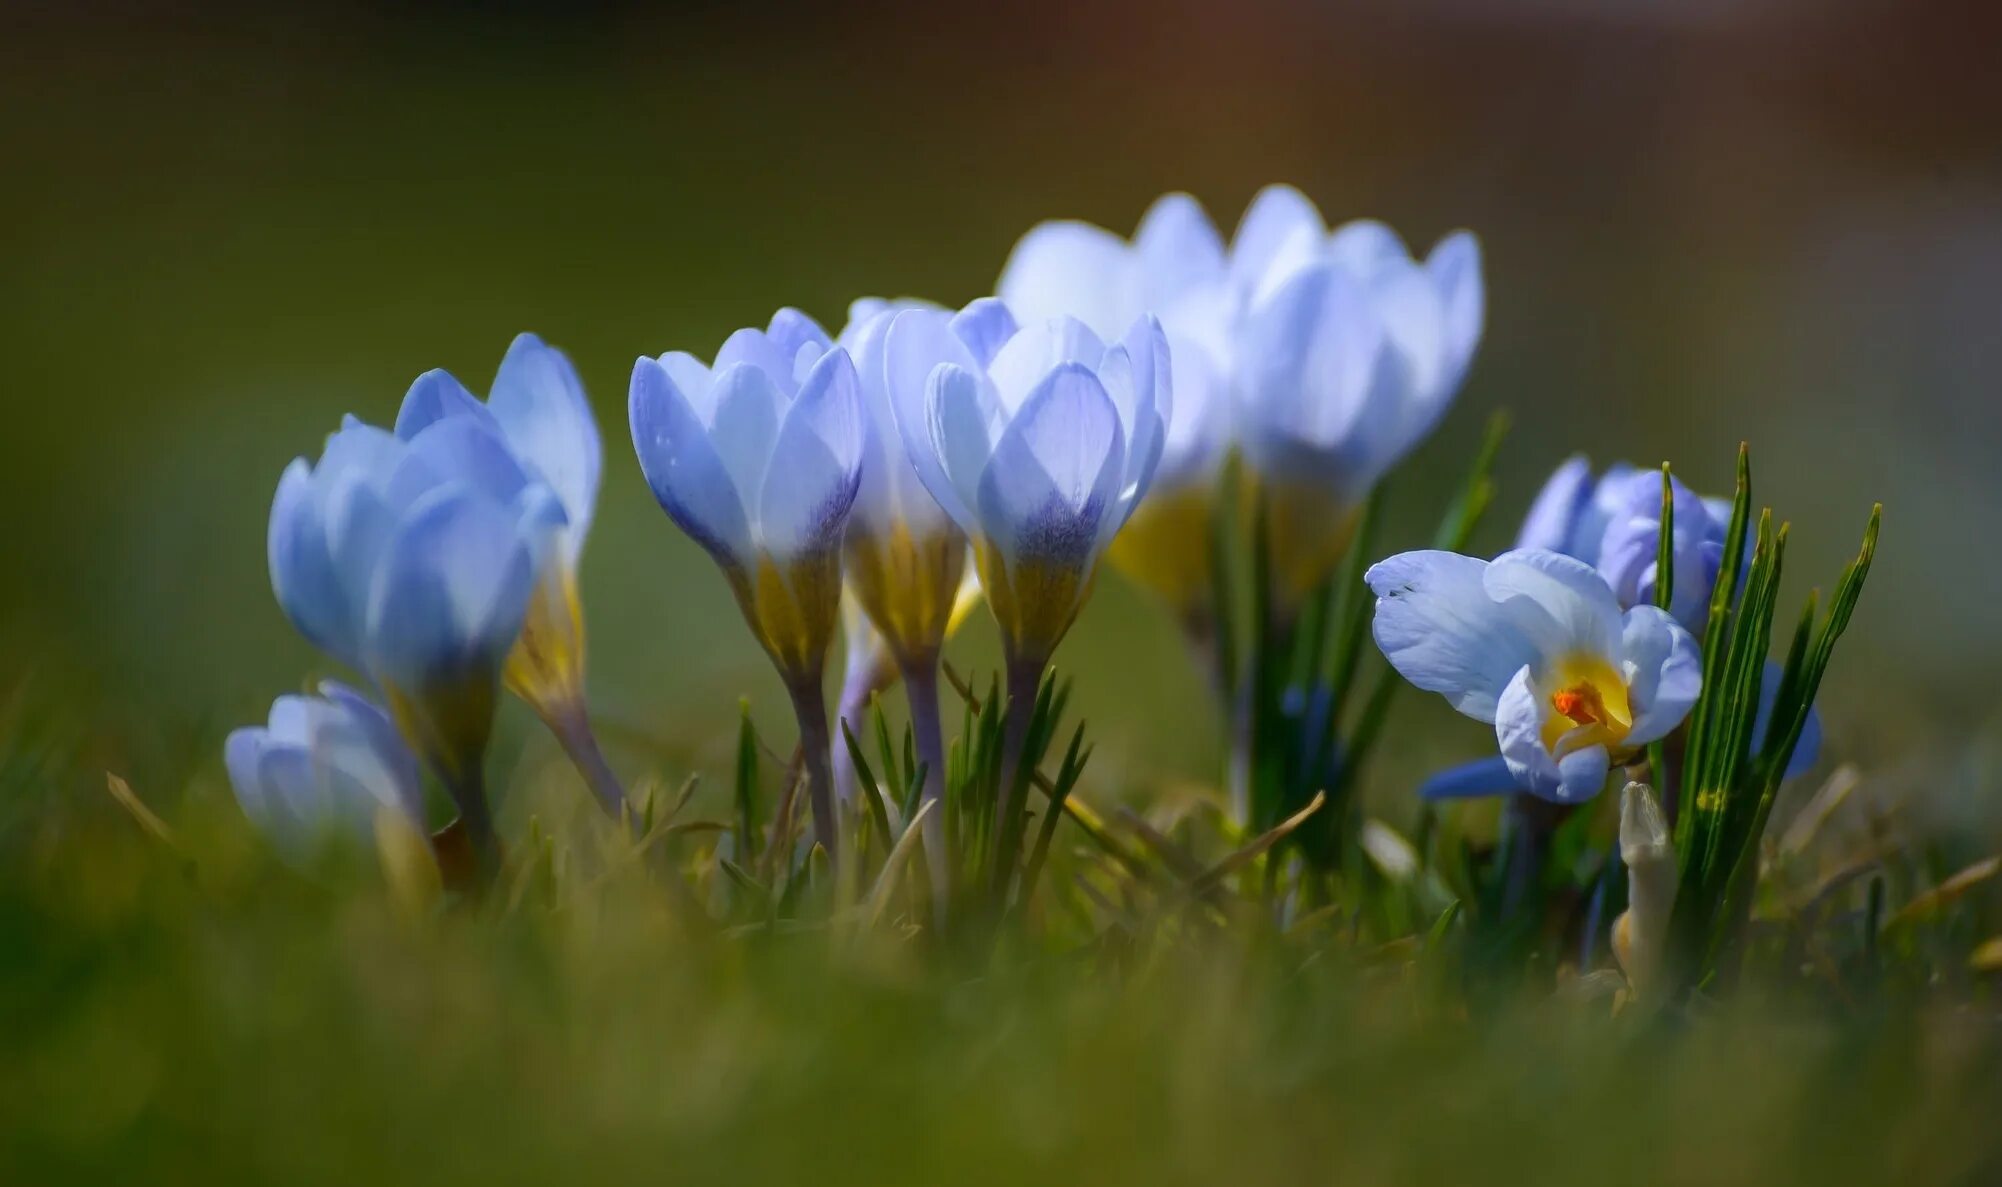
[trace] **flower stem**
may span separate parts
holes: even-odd
[[[939,710],[937,655],[932,655],[907,661],[903,668],[917,758],[926,770],[919,802],[920,806],[941,801],[945,790],[945,770],[942,728]],[[950,893],[951,871],[946,849],[944,805],[934,808],[922,824],[922,838],[933,891],[935,918],[944,919]]]
[[[610,767],[595,736],[582,698],[554,707],[543,719],[606,814],[616,821],[625,819],[629,806],[623,785]]]
[[[996,797],[997,866],[994,880],[998,891],[1004,892],[1013,870],[1014,857],[1009,838],[1019,836],[1010,828],[1023,809],[1021,792],[1026,781],[1022,767],[1025,749],[1047,660],[1042,657],[1032,658],[1011,654],[1005,660],[1006,698],[1000,785]]]
[[[816,673],[816,678],[793,682],[789,688],[796,715],[815,840],[826,852],[830,860],[838,862],[839,824],[833,790],[830,738],[825,695]]]

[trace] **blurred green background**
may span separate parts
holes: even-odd
[[[215,765],[215,738],[324,665],[281,619],[264,576],[264,522],[276,475],[349,411],[386,421],[414,375],[444,365],[482,391],[512,334],[535,329],[576,359],[605,426],[608,480],[584,572],[600,713],[720,767],[740,692],[752,694],[777,729],[776,685],[713,570],[646,495],[625,434],[625,381],[634,355],[681,347],[707,356],[730,330],[793,303],[836,328],[853,296],[910,293],[956,303],[987,291],[1015,237],[1040,218],[1078,215],[1126,232],[1160,191],[1191,190],[1227,228],[1259,185],[1294,181],[1335,219],[1374,214],[1422,244],[1459,225],[1479,231],[1486,251],[1490,325],[1471,379],[1445,428],[1398,477],[1384,550],[1422,542],[1491,409],[1516,416],[1483,546],[1502,547],[1544,474],[1568,452],[1674,463],[1701,488],[1722,489],[1738,441],[1753,443],[1758,496],[1795,521],[1793,587],[1831,582],[1875,499],[1888,505],[1880,564],[1824,696],[1835,754],[1931,780],[1994,720],[2002,648],[1998,372],[2002,357],[2002,76],[1991,68],[1997,21],[1956,5],[1860,2],[1206,3],[1075,5],[1046,1],[1015,6],[841,5],[247,5],[174,18],[138,3],[10,7],[0,45],[0,325],[7,410],[0,460],[12,580],[0,584],[0,674],[18,699],[87,704],[95,765],[144,770],[162,784]],[[1108,578],[1062,654],[1099,740],[1098,786],[1212,776],[1217,745],[1207,703],[1163,617],[1122,582]],[[1387,785],[1487,742],[1442,706],[1409,697],[1387,747]],[[983,663],[992,629],[980,621],[962,646]]]

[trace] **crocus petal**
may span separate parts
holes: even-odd
[[[428,472],[409,489],[422,490],[447,480],[464,483],[494,501],[509,502],[517,497],[530,480],[515,453],[492,420],[462,416],[432,422],[408,439],[409,449],[402,468],[419,467]]]
[[[1666,612],[1654,606],[1640,606],[1626,612],[1623,626],[1622,655],[1634,719],[1626,740],[1631,745],[1642,745],[1665,736],[1686,718],[1702,689],[1702,665],[1696,641]]]
[[[1142,311],[1139,277],[1129,260],[1127,243],[1118,236],[1095,225],[1076,221],[1054,221],[1035,226],[1016,245],[997,284],[996,295],[1026,325],[1061,316],[1077,317],[1105,337],[1117,336]]]
[[[832,341],[818,322],[798,309],[787,307],[776,311],[766,333],[772,344],[790,363],[788,373],[795,385],[802,383],[813,365],[833,347]]]
[[[1002,436],[980,482],[977,502],[986,537],[997,544],[1012,564],[1032,564],[1077,572],[1095,559],[1100,519],[1110,511],[1120,478],[1125,443],[1117,412],[1097,377],[1081,363],[1061,364],[1034,390]]]
[[[1156,200],[1143,217],[1133,239],[1132,250],[1139,263],[1141,296],[1150,310],[1193,285],[1209,283],[1222,278],[1226,270],[1226,248],[1212,221],[1197,200],[1186,193],[1170,193]]]
[[[277,600],[291,622],[311,643],[351,664],[360,663],[360,625],[332,559],[318,507],[314,504],[312,471],[304,459],[297,459],[286,469],[279,483],[269,521],[267,543],[269,572]]]
[[[973,520],[970,501],[958,495],[953,480],[946,474],[939,451],[933,445],[931,404],[935,370],[945,364],[964,374],[965,380],[953,379],[951,384],[967,383],[976,408],[984,402],[980,394],[982,365],[955,330],[956,319],[938,311],[910,310],[896,314],[886,335],[884,377],[906,455],[924,486],[952,519],[964,528]],[[985,439],[984,412],[981,419],[981,438]],[[996,305],[999,315],[1006,316],[1006,309]],[[967,482],[978,482],[975,470]],[[982,313],[983,320],[994,317],[994,313]]]
[[[1085,322],[1073,317],[1061,316],[1027,324],[1001,348],[988,365],[987,374],[1007,414],[1013,415],[1056,366],[1067,363],[1079,363],[1096,372],[1107,354],[1105,343]]]
[[[1240,388],[1252,415],[1292,437],[1319,448],[1340,448],[1369,430],[1373,422],[1386,425],[1395,413],[1373,398],[1380,390],[1373,385],[1386,332],[1367,292],[1349,274],[1333,266],[1320,266],[1297,273],[1249,315],[1240,342]]]
[[[1443,303],[1449,386],[1456,386],[1470,364],[1483,333],[1485,305],[1481,255],[1478,240],[1471,232],[1459,231],[1445,237],[1434,247],[1424,266],[1437,288]]]
[[[1464,763],[1435,773],[1420,785],[1418,793],[1421,798],[1430,801],[1485,797],[1513,793],[1519,789],[1519,785],[1505,758],[1497,755]]]
[[[1517,634],[1530,640],[1540,656],[1554,658],[1577,652],[1608,657],[1616,654],[1623,627],[1621,609],[1601,575],[1589,564],[1557,553],[1537,550],[1516,550],[1498,556],[1481,575],[1488,596],[1503,607]]]
[[[562,500],[568,519],[563,545],[568,564],[574,566],[592,521],[601,480],[603,441],[578,375],[565,354],[526,332],[515,338],[503,360],[489,394],[488,407],[504,432],[511,447]]]
[[[1319,210],[1297,188],[1277,183],[1260,191],[1247,208],[1233,238],[1230,265],[1232,285],[1247,293],[1258,287],[1282,249],[1291,241],[1322,238],[1327,232]]]
[[[1324,250],[1326,256],[1359,277],[1372,278],[1390,266],[1408,262],[1409,252],[1401,237],[1388,225],[1376,219],[1355,219],[1343,224],[1329,233]]]
[[[777,434],[759,501],[758,520],[761,548],[774,559],[783,561],[804,553],[836,548],[859,484],[862,447],[862,417],[858,379],[847,352],[835,348],[812,368]]]
[[[1377,596],[1372,635],[1392,666],[1417,687],[1443,695],[1459,712],[1484,721],[1494,721],[1498,699],[1512,677],[1540,659],[1532,640],[1518,629],[1513,617],[1491,597],[1483,582],[1488,562],[1443,551],[1417,551],[1396,555],[1369,568],[1364,581]]]
[[[928,388],[928,440],[921,449],[943,485],[926,484],[938,501],[969,535],[980,528],[972,509],[978,505],[979,486],[994,451],[989,426],[991,415],[980,379],[971,372],[945,362],[933,372]]]
[[[1818,761],[1823,739],[1822,721],[1817,709],[1810,707],[1806,720],[1783,775],[1783,779],[1792,779],[1806,773]],[[1768,659],[1762,673],[1758,705],[1752,737],[1754,749],[1764,747],[1784,668],[1778,662]]]
[[[533,588],[535,567],[517,520],[508,510],[459,487],[442,487],[414,505],[399,526],[379,566],[368,618],[369,669],[388,685],[420,690],[439,680],[461,678],[498,663],[519,632]]]
[[[720,388],[725,373],[732,368],[742,367],[764,374],[774,384],[781,398],[788,399],[798,391],[795,367],[797,342],[783,342],[756,328],[743,328],[732,333],[718,350],[712,368]]]
[[[1503,758],[1520,788],[1541,798],[1559,803],[1579,803],[1594,797],[1603,787],[1611,760],[1603,745],[1586,746],[1568,753],[1560,760],[1553,757],[1542,738],[1546,707],[1527,666],[1511,678],[1498,703],[1496,717],[1497,740]]]
[[[740,362],[718,367],[716,374],[713,418],[709,428],[709,438],[744,506],[754,507],[771,459],[772,446],[790,400],[781,388],[775,376],[755,365]]]
[[[989,365],[1002,346],[1019,332],[1019,325],[1013,313],[1005,303],[995,298],[982,298],[971,303],[950,319],[950,327],[954,335],[961,340],[981,367]]]
[[[421,829],[424,821],[422,777],[417,757],[410,751],[385,711],[355,690],[336,681],[324,681],[318,691],[336,712],[346,733],[329,740],[339,746],[338,763],[353,772],[377,799],[400,812]]]
[[[657,500],[681,529],[724,564],[745,567],[750,559],[751,543],[747,513],[733,481],[708,436],[707,430],[665,367],[650,358],[636,361],[631,383],[629,410],[632,435],[642,470]]]
[[[1577,556],[1572,544],[1573,527],[1593,490],[1590,462],[1582,455],[1574,455],[1558,466],[1534,500],[1518,534],[1515,545],[1517,549],[1537,549]]]
[[[400,408],[395,425],[395,436],[406,441],[436,422],[458,416],[469,416],[491,427],[495,423],[489,410],[450,373],[441,369],[435,369],[419,376],[408,391]]]

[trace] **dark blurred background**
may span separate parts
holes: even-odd
[[[601,713],[719,766],[741,691],[771,710],[777,689],[710,564],[669,526],[640,482],[625,430],[625,381],[634,355],[682,347],[707,356],[730,330],[793,303],[837,328],[852,296],[909,293],[957,303],[987,291],[1015,237],[1043,217],[1081,216],[1127,232],[1157,193],[1191,190],[1227,228],[1262,183],[1296,182],[1335,220],[1374,214],[1422,244],[1459,225],[1478,230],[1486,251],[1490,324],[1460,406],[1397,482],[1385,550],[1421,543],[1491,409],[1515,413],[1485,547],[1502,547],[1546,471],[1569,452],[1674,464],[1701,488],[1723,491],[1738,441],[1753,443],[1758,498],[1793,520],[1792,588],[1831,584],[1876,499],[1888,508],[1878,568],[1823,698],[1839,754],[1882,766],[1994,732],[2002,648],[1998,372],[2002,357],[2002,26],[1989,6],[1861,0],[1067,4],[1016,5],[303,4],[211,7],[196,16],[149,4],[0,5],[0,503],[9,508],[0,667],[15,695],[86,705],[107,763],[168,755],[213,768],[216,730],[261,716],[271,696],[325,666],[280,617],[264,576],[264,521],[278,472],[350,411],[387,421],[414,375],[444,365],[482,392],[512,334],[531,328],[572,353],[602,416],[608,475],[585,573]],[[1109,578],[1062,654],[1102,743],[1094,776],[1209,776],[1216,747],[1205,699],[1160,614]],[[1411,697],[1388,754],[1395,772],[1482,749],[1481,731]],[[992,631],[981,621],[963,646],[983,663]]]

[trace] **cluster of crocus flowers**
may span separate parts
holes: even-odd
[[[381,698],[404,744],[438,775],[459,813],[459,827],[483,866],[499,861],[482,768],[503,675],[559,731],[584,770],[609,811],[618,813],[624,800],[584,727],[582,631],[574,574],[598,485],[600,443],[569,361],[531,335],[521,335],[509,350],[486,404],[445,371],[428,372],[413,383],[390,431],[350,418],[329,439],[317,464],[299,458],[283,474],[271,512],[268,547],[272,583],[281,607],[306,639],[362,675]],[[267,733],[234,738],[230,771],[244,802],[271,802],[267,770],[307,763],[321,787],[352,795],[362,781],[327,777],[342,761],[327,729],[279,729],[301,718],[294,702],[283,700]],[[325,702],[354,716],[369,702],[345,692]]]
[[[1348,545],[1358,507],[1374,485],[1432,430],[1460,387],[1480,338],[1485,302],[1477,242],[1465,231],[1448,235],[1420,262],[1386,225],[1362,219],[1330,230],[1313,204],[1292,187],[1272,186],[1255,197],[1228,246],[1200,206],[1185,194],[1166,195],[1149,210],[1130,242],[1090,224],[1054,221],[1035,228],[1018,245],[998,286],[1001,297],[1024,320],[1062,314],[1079,317],[1101,334],[1116,333],[1142,312],[1159,317],[1172,350],[1175,404],[1154,493],[1111,554],[1122,569],[1161,596],[1192,631],[1210,631],[1211,529],[1223,460],[1238,449],[1264,505],[1264,538],[1274,578],[1269,613],[1283,625],[1330,575]]]
[[[1648,604],[1623,610],[1603,576],[1590,565],[1555,552],[1531,549],[1507,552],[1491,562],[1442,551],[1401,553],[1371,567],[1364,578],[1377,599],[1373,628],[1376,643],[1395,669],[1418,688],[1439,693],[1459,712],[1494,725],[1501,757],[1518,788],[1556,803],[1575,803],[1599,794],[1611,769],[1678,726],[1696,702],[1703,681],[1696,642],[1667,612]]]
[[[776,666],[796,709],[816,841],[832,856],[838,853],[839,820],[834,797],[823,680],[825,658],[840,614],[842,541],[862,475],[864,428],[859,382],[851,357],[803,314],[782,309],[766,330],[741,329],[726,340],[710,366],[681,351],[636,361],[629,396],[630,427],[641,467],[656,498],[676,524],[709,553],[723,571],[754,634]]]

